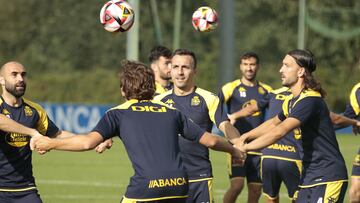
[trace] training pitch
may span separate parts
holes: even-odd
[[[34,153],[33,157],[34,173],[39,191],[44,203],[119,203],[129,181],[129,177],[133,175],[132,169],[126,153],[119,138],[115,138],[113,148],[102,154],[98,154],[94,151],[86,152],[66,152],[54,151],[42,156]],[[229,183],[227,172],[226,157],[225,153],[212,152],[211,157],[213,165],[214,177],[214,191],[215,201],[220,203],[223,195],[227,188]],[[352,162],[358,150],[360,141],[360,136],[348,135],[339,135],[337,136],[341,150],[346,162],[349,174],[351,174]],[[286,191],[283,185],[280,196],[282,202],[289,202]],[[246,188],[236,202],[245,202],[247,194]],[[344,201],[348,203],[348,195]]]

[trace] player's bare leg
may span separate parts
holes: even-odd
[[[351,180],[351,186],[349,191],[350,201],[352,203],[360,203],[360,177],[352,177]]]
[[[266,201],[264,202],[269,203],[279,203],[279,197],[275,197],[277,198],[266,198]]]
[[[228,190],[226,192],[223,198],[223,203],[235,203],[238,196],[240,194],[243,189],[244,185],[244,177],[235,177],[230,179],[230,186]]]
[[[260,195],[261,197],[262,188],[262,184],[258,183],[249,183],[248,186],[248,203],[258,203],[259,201]]]

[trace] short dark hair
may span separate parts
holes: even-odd
[[[120,73],[120,87],[125,94],[125,97],[127,100],[132,99],[145,100],[149,100],[153,98],[155,91],[155,79],[154,74],[151,68],[149,68],[144,64],[140,62],[135,61],[123,60],[122,63],[122,70]]]
[[[197,65],[197,61],[196,56],[194,52],[187,49],[177,49],[173,52],[172,57],[174,57],[176,55],[187,55],[192,57],[194,62],[194,67],[195,69]]]
[[[241,64],[242,60],[251,58],[255,58],[256,59],[256,63],[259,64],[260,64],[260,59],[258,55],[254,52],[250,52],[252,51],[248,52],[245,52],[242,56],[241,54],[240,61]]]
[[[172,54],[171,50],[166,47],[162,46],[157,46],[151,49],[151,50],[148,58],[150,63],[154,63],[152,62],[156,61],[162,56],[166,58],[171,58]]]

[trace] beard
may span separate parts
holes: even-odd
[[[17,98],[18,98],[22,97],[25,93],[26,89],[26,83],[23,82],[13,85],[6,83],[5,85],[5,89],[12,95]],[[17,89],[17,87],[24,87],[21,89]]]
[[[290,87],[294,85],[297,81],[293,79],[294,80],[288,79],[287,80],[283,80],[282,82],[282,86],[290,88]]]
[[[242,74],[246,80],[252,81],[255,80],[257,72],[253,71],[250,71],[246,72]]]
[[[171,79],[171,75],[170,74],[160,73],[160,78],[164,80],[170,80]]]

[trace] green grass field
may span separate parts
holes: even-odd
[[[41,156],[34,153],[33,157],[34,173],[40,194],[45,203],[112,203],[119,202],[126,188],[130,176],[132,176],[133,172],[125,151],[119,139],[115,139],[114,146],[111,150],[107,151],[103,154],[97,154],[93,151],[89,152],[64,152],[52,151],[51,153]],[[214,189],[215,201],[220,202],[229,182],[227,174],[226,159],[225,153],[213,152],[211,155],[214,173]],[[345,135],[337,137],[350,174],[351,171],[351,164],[359,146],[360,140],[360,136]],[[289,202],[286,192],[282,186],[281,199],[282,202]],[[247,191],[246,190],[238,197],[238,202],[246,202]],[[345,202],[349,202],[347,196]]]

